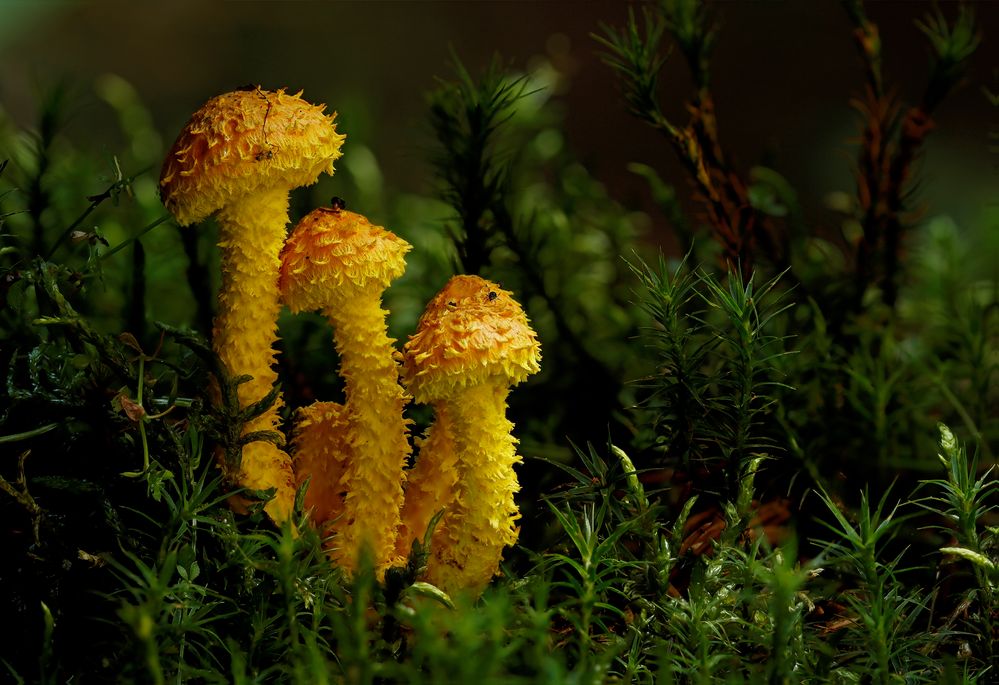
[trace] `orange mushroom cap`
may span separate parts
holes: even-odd
[[[375,225],[362,215],[335,207],[320,207],[302,218],[286,242],[281,257],[282,262],[279,285],[285,302],[293,312],[319,310],[367,289],[384,290],[394,280],[404,273],[406,266],[404,256],[413,246],[384,228]]]
[[[451,394],[457,389],[502,379],[505,385],[516,385],[538,371],[541,357],[540,344],[522,308],[512,297],[512,293],[478,276],[460,275],[452,278],[430,302],[420,320],[416,332],[404,346],[403,380],[418,402],[433,402]]]
[[[334,123],[335,115],[324,115],[325,105],[313,105],[300,98],[301,92],[289,96],[284,89],[273,92],[256,87],[227,93],[211,99],[193,114],[166,157],[160,179],[160,192],[163,203],[182,226],[202,221],[230,202],[250,193],[282,187],[290,189],[313,184],[323,172],[332,173],[334,161],[341,156],[340,148],[346,136],[337,133]]]

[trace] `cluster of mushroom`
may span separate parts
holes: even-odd
[[[275,491],[264,508],[277,523],[290,518],[297,489],[306,483],[305,506],[312,520],[328,534],[330,557],[352,572],[366,546],[379,573],[404,561],[413,541],[423,538],[434,515],[444,511],[432,539],[425,579],[447,591],[480,592],[497,572],[503,548],[517,541],[516,442],[505,413],[508,389],[539,370],[540,347],[523,310],[509,292],[478,276],[456,276],[433,298],[400,355],[387,331],[382,295],[392,281],[402,275],[410,244],[335,201],[304,216],[288,236],[288,195],[292,188],[314,184],[322,173],[332,173],[345,137],[335,130],[334,116],[294,95],[251,87],[215,97],[193,115],[167,156],[160,179],[162,201],[182,226],[217,216],[222,262],[219,310],[213,326],[213,347],[231,375],[253,377],[238,389],[241,407],[256,403],[272,392],[278,378],[274,366],[278,315],[283,304],[294,312],[321,311],[331,322],[345,386],[345,403],[317,402],[295,412],[290,454],[271,442],[259,440],[245,444],[238,472],[227,476],[243,488]],[[411,397],[434,406],[435,418],[412,468],[407,470],[411,449],[404,410]],[[281,396],[268,411],[245,425],[243,434],[279,430]]]

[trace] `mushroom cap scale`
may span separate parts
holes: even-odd
[[[340,157],[344,135],[337,133],[334,123],[335,115],[324,115],[325,105],[313,105],[300,98],[301,92],[289,96],[284,89],[268,92],[258,87],[228,93],[212,98],[193,114],[167,155],[160,177],[160,192],[163,203],[182,226],[202,221],[228,204],[248,194],[275,188],[292,188],[314,184],[322,173],[332,173],[334,161]]]
[[[432,402],[450,395],[457,389],[495,381],[505,386],[516,385],[539,370],[540,344],[522,308],[512,297],[512,293],[478,276],[460,275],[452,278],[430,302],[420,320],[416,331],[404,346],[403,381],[418,402]]]
[[[280,289],[285,302],[293,312],[322,309],[362,291],[374,290],[379,293],[404,273],[406,265],[404,256],[412,247],[409,243],[383,228],[375,225],[362,215],[341,209],[324,207],[314,210],[301,219],[286,242],[281,257]]]

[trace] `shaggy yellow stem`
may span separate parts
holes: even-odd
[[[453,438],[453,430],[444,403],[436,403],[434,422],[419,447],[419,457],[414,467],[408,472],[401,525],[397,542],[397,553],[402,559],[409,555],[414,540],[422,541],[432,518],[439,511],[449,509],[454,501],[458,483],[458,457]],[[435,536],[443,530],[443,520],[438,525]]]
[[[381,290],[370,289],[360,292],[348,300],[324,310],[335,328],[334,341],[341,360],[340,371],[345,381],[347,432],[351,455],[343,481],[351,487],[343,504],[343,515],[331,525],[338,534],[334,556],[347,570],[355,571],[361,544],[367,545],[373,554],[375,565],[381,571],[395,560],[395,543],[403,497],[404,464],[409,451],[406,423],[402,415],[406,397],[398,381],[398,368],[393,340],[387,335],[386,312],[381,306]]]
[[[244,407],[265,397],[278,379],[273,366],[275,355],[273,345],[277,338],[276,323],[280,306],[277,280],[280,264],[279,255],[285,237],[288,203],[287,190],[275,190],[250,195],[218,212],[219,241],[222,257],[222,282],[219,297],[219,311],[214,322],[213,347],[232,376],[249,375],[253,378],[238,388],[240,405]],[[265,507],[275,521],[284,521],[292,513],[295,492],[293,472],[289,455],[272,443],[257,440],[243,447],[241,473],[232,474],[240,486],[259,490],[276,488],[275,496]],[[244,426],[244,433],[278,429],[281,396],[270,409]]]
[[[520,460],[515,447],[517,441],[512,434],[513,425],[506,417],[506,400],[509,388],[487,383],[469,387],[438,403],[450,420],[453,429],[451,433],[457,455],[457,493],[444,519],[442,529],[435,534],[427,574],[427,580],[450,593],[465,590],[478,596],[498,571],[503,549],[516,542],[520,530],[515,524],[519,516],[513,495],[520,489],[512,466]]]

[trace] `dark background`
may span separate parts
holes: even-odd
[[[558,72],[554,96],[563,110],[566,141],[619,201],[649,212],[656,242],[671,244],[665,220],[652,207],[644,182],[626,171],[627,162],[649,163],[682,190],[687,187],[666,141],[624,112],[613,75],[601,62],[592,35],[601,22],[623,25],[630,3],[598,1],[554,2],[31,2],[0,0],[0,112],[17,127],[33,127],[41,95],[56,82],[71,83],[75,98],[66,134],[87,141],[97,153],[113,151],[122,136],[107,105],[94,95],[94,85],[106,74],[117,74],[132,84],[151,113],[160,151],[170,144],[190,113],[211,96],[248,83],[304,90],[306,99],[327,103],[340,114],[341,128],[348,136],[343,164],[350,163],[351,149],[369,148],[383,175],[386,193],[430,193],[431,171],[425,160],[429,141],[424,93],[440,79],[454,76],[448,64],[451,49],[474,71],[496,52],[523,71],[546,61]],[[857,126],[848,100],[864,86],[862,72],[845,11],[833,0],[800,0],[793,2],[717,2],[721,27],[711,72],[723,142],[744,169],[763,162],[790,178],[800,193],[807,222],[816,227],[832,221],[822,206],[827,192],[851,190],[852,138]],[[999,128],[999,109],[990,104],[983,87],[999,93],[999,2],[975,4],[985,42],[974,58],[970,84],[944,102],[926,149],[919,198],[937,214],[949,214],[960,227],[979,223],[999,181],[995,155],[989,153],[989,130]],[[871,2],[867,10],[882,32],[886,78],[906,101],[916,101],[925,83],[929,56],[926,42],[912,22],[933,8],[929,2]],[[681,123],[690,82],[681,55],[672,55],[662,81],[666,112]],[[951,2],[940,6],[949,17],[956,10]]]

